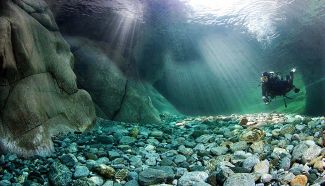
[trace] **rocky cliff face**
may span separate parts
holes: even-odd
[[[163,70],[163,57],[160,50],[165,46],[158,46],[159,49],[153,51],[149,49],[157,48],[156,45],[163,40],[160,36],[156,43],[152,41],[153,37],[150,37],[143,42],[139,37],[144,38],[148,37],[148,29],[144,31],[142,18],[143,8],[140,1],[107,1],[103,0],[93,1],[82,1],[78,0],[68,1],[59,0],[54,2],[47,0],[51,8],[54,13],[61,32],[72,47],[72,51],[75,57],[75,71],[78,78],[78,86],[88,91],[92,97],[96,105],[97,116],[104,118],[121,121],[147,123],[160,122],[159,114],[166,112],[179,113],[152,85],[160,77]]]
[[[118,53],[112,53],[112,50],[108,51],[109,46],[104,42],[95,42],[86,38],[76,37],[65,37],[70,44],[76,60],[75,71],[78,77],[78,84],[83,88],[89,92],[97,106],[96,108],[98,116],[113,120],[129,122],[149,123],[160,122],[159,113],[170,112],[177,113],[176,109],[148,82],[138,80],[127,76],[129,65],[123,57],[122,55],[118,57]]]
[[[46,3],[42,0],[2,0],[0,4],[0,105],[0,145],[2,151],[9,151],[24,155],[30,155],[34,154],[45,155],[49,153],[52,149],[51,135],[59,132],[75,130],[83,131],[89,127],[95,121],[95,111],[93,103],[89,94],[85,91],[77,88],[76,77],[72,69],[74,60],[68,44],[64,41],[60,33],[53,17]]]

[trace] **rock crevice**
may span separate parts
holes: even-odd
[[[118,115],[122,108],[123,104],[124,103],[127,92],[128,82],[128,80],[126,80],[126,82],[124,86],[124,92],[122,96],[121,102],[119,107],[114,113],[112,117],[112,120],[115,120],[116,116]]]

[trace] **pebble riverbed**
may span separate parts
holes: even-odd
[[[193,117],[166,115],[161,115],[163,122],[159,124],[143,124],[116,122],[97,118],[96,124],[93,129],[83,133],[70,133],[53,137],[55,152],[49,157],[36,156],[27,158],[18,157],[14,154],[0,155],[0,186],[12,185],[19,186],[53,185],[58,186],[64,185],[87,186],[103,185],[108,186],[167,185],[190,186],[214,186],[218,185],[235,186],[292,185],[290,186],[319,185],[325,182],[324,160],[325,150],[323,146],[322,132],[324,127],[324,117],[311,117],[273,113],[265,113],[261,114],[220,116]]]

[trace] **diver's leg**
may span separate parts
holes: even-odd
[[[286,76],[286,79],[290,85],[293,85],[294,72],[292,71],[290,71],[289,75]]]
[[[293,89],[295,93],[297,93],[301,90],[293,85],[294,73],[296,71],[295,68],[291,70],[289,74],[289,75],[286,76],[286,80],[288,83],[290,88],[288,92],[292,90]]]
[[[298,88],[294,86],[296,85],[293,85],[294,71],[290,71],[290,77],[289,78],[291,79],[288,80],[290,85],[291,85],[294,90],[295,93],[297,93],[301,90]]]

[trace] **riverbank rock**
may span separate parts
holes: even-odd
[[[86,91],[78,89],[76,81],[76,76],[72,70],[74,59],[68,44],[63,39],[60,33],[51,12],[43,0],[33,1],[15,0],[16,1],[4,0],[0,2],[0,57],[1,61],[0,80],[1,87],[0,100],[1,111],[0,126],[0,150],[7,152],[13,152],[25,156],[30,156],[36,154],[44,156],[50,154],[53,150],[52,136],[60,132],[79,131],[83,131],[90,127],[95,121],[95,112],[94,105],[90,96]]]

